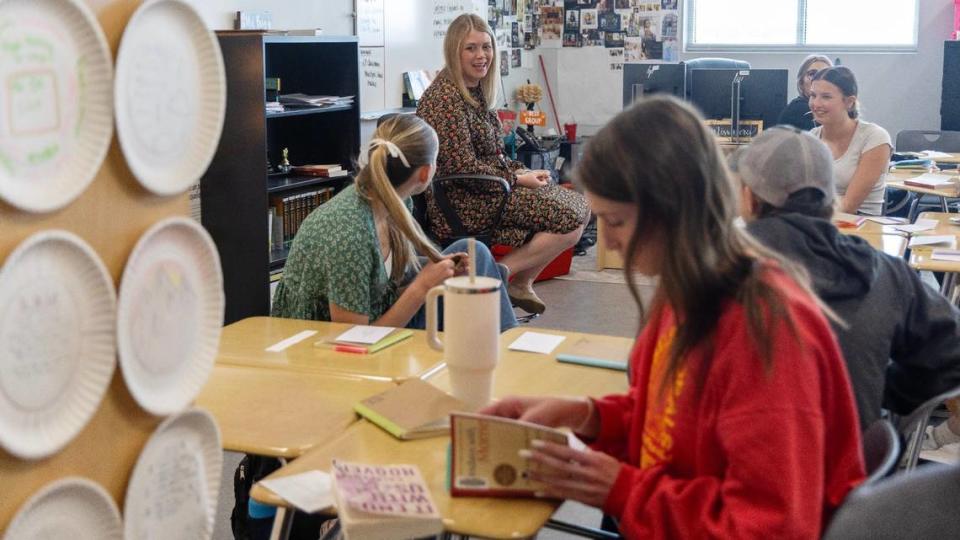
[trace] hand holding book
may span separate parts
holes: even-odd
[[[576,449],[569,446],[546,441],[535,440],[532,444],[535,448],[521,453],[522,456],[538,466],[530,468],[529,476],[533,480],[544,484],[542,490],[535,493],[536,497],[570,500],[574,500],[593,507],[602,508],[619,474],[623,464],[616,459],[604,453],[587,449]]]

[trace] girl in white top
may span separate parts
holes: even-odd
[[[821,70],[813,77],[809,97],[810,108],[819,127],[814,128],[811,133],[821,139],[829,148],[834,158],[834,173],[839,202],[838,211],[880,216],[883,212],[886,173],[892,150],[891,140],[887,131],[879,126],[859,119],[859,109],[857,83],[853,74],[847,67],[837,66]]]

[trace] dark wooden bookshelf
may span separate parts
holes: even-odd
[[[213,161],[201,181],[202,222],[217,244],[223,269],[226,300],[225,324],[248,317],[269,314],[269,275],[282,267],[287,254],[283,248],[270,251],[266,216],[268,212],[270,195],[315,189],[319,185],[331,185],[338,191],[351,180],[351,176],[333,178],[267,174],[267,163],[278,166],[287,147],[291,165],[339,163],[347,169],[359,153],[359,68],[357,38],[353,36],[281,36],[225,31],[217,34],[223,55],[227,81],[227,107],[222,137]],[[280,77],[282,93],[354,96],[353,105],[292,109],[282,112],[266,112],[265,77]]]

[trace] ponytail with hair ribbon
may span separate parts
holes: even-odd
[[[396,144],[391,141],[379,138],[371,139],[369,147],[371,153],[377,146],[381,146],[385,147],[390,156],[394,158],[399,158],[405,167],[410,168],[410,165],[405,156]],[[361,161],[361,166],[366,166],[369,159],[369,153]]]

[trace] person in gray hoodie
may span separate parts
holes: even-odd
[[[840,233],[830,221],[835,195],[830,149],[814,137],[793,127],[779,126],[765,131],[745,149],[730,157],[730,166],[743,185],[742,213],[750,233],[758,240],[803,266],[809,274],[815,292],[846,324],[832,323],[846,361],[863,429],[881,416],[881,407],[903,416],[925,401],[960,384],[960,312],[938,292],[922,282],[905,261],[874,250],[864,239]]]

